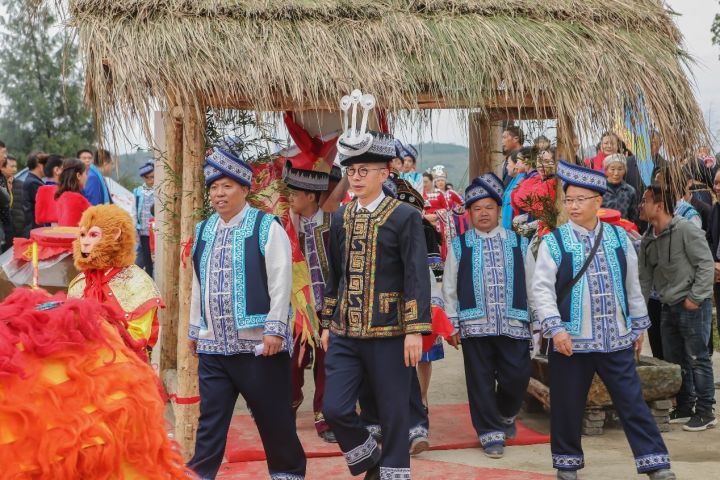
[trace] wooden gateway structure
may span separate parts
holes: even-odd
[[[143,122],[149,137],[152,112],[161,111],[164,137],[157,174],[161,190],[156,205],[161,232],[156,271],[167,306],[161,317],[161,373],[174,400],[177,439],[188,454],[192,452],[198,410],[196,360],[189,352],[186,342],[192,269],[181,262],[181,242],[191,238],[203,197],[204,121],[207,107],[267,111],[338,110],[338,98],[356,88],[372,93],[390,114],[411,109],[452,108],[467,109],[470,116],[470,177],[493,167],[491,152],[499,148],[497,120],[508,118],[557,118],[561,151],[570,152],[574,133],[612,127],[628,105],[633,109],[642,97],[652,122],[661,133],[670,157],[678,157],[694,149],[706,130],[685,70],[688,54],[683,50],[681,35],[661,0],[296,0],[69,0],[68,24],[77,31],[86,74],[86,96],[105,132],[129,119]]]

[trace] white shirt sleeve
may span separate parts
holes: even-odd
[[[193,327],[200,327],[201,308],[201,291],[198,278],[191,262],[188,267],[192,269],[193,276],[192,281],[190,305],[190,325]],[[190,335],[190,338],[197,339],[196,335]],[[195,329],[191,328],[191,332]]]
[[[268,292],[270,300],[270,308],[267,318],[267,322],[280,322],[286,325],[288,321],[292,280],[292,258],[290,242],[287,235],[278,222],[273,221],[270,227],[267,242],[265,246],[265,264],[268,282]],[[277,333],[286,331],[282,329]]]
[[[457,286],[458,262],[455,256],[454,250],[451,245],[448,250],[444,266],[442,288],[442,294],[445,306],[445,312],[455,328],[458,328],[458,305]]]
[[[641,331],[647,329],[650,324],[647,307],[640,284],[639,277],[638,256],[629,240],[626,257],[627,270],[626,275],[626,290],[629,314],[632,321],[632,329],[636,331]]]
[[[545,242],[542,242],[538,251],[534,272],[531,279],[531,288],[533,300],[533,307],[537,313],[537,321],[540,322],[540,328],[546,337],[551,336],[552,330],[557,331],[556,328],[563,328],[559,311],[557,304],[557,298],[555,290],[558,268]]]
[[[540,324],[538,320],[537,313],[535,309],[532,286],[532,281],[534,274],[536,263],[536,259],[531,250],[532,242],[528,248],[528,249],[524,264],[525,272],[525,283],[527,300],[528,310],[532,324],[532,330],[536,331],[540,329]]]

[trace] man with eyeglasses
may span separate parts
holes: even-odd
[[[422,355],[422,334],[430,334],[430,279],[428,274],[427,251],[420,212],[408,204],[385,195],[381,187],[389,175],[389,163],[396,153],[392,136],[364,131],[364,124],[360,131],[348,129],[337,142],[340,164],[345,166],[354,199],[334,213],[330,236],[329,278],[326,283],[324,306],[321,317],[322,343],[326,351],[326,380],[323,412],[338,441],[351,473],[356,476],[366,471],[364,479],[410,479],[410,467],[408,441],[411,374]],[[383,438],[382,450],[356,414],[356,405],[363,380],[370,387],[376,401]]]
[[[644,332],[650,324],[639,280],[637,254],[623,229],[601,222],[597,217],[607,185],[605,173],[560,161],[557,172],[566,195],[564,202],[570,221],[543,238],[538,253],[535,271],[531,284],[535,311],[544,337],[552,339],[549,356],[551,404],[551,453],[558,480],[574,480],[584,463],[581,439],[583,415],[590,386],[595,372],[599,375],[609,392],[633,452],[638,473],[647,474],[651,480],[676,479],[670,468],[669,455],[658,428],[643,397],[633,354],[642,347]]]

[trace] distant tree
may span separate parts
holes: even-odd
[[[719,13],[715,15],[714,21],[711,28],[711,32],[713,33],[713,37],[712,40],[714,44],[720,46],[720,13]]]
[[[94,121],[83,103],[83,80],[77,58],[77,48],[75,44],[66,40],[64,27],[57,24],[52,11],[47,6],[28,7],[29,2],[22,0],[0,0],[6,13],[0,20],[0,137],[7,145],[9,151],[24,161],[26,154],[35,149],[68,155],[73,154],[79,149],[92,144],[95,139]]]

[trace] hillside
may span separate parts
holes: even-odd
[[[468,181],[468,168],[469,150],[466,146],[444,143],[422,143],[415,145],[420,153],[417,171],[424,171],[436,165],[444,165],[448,173],[448,181],[454,185],[456,191],[462,192]]]

